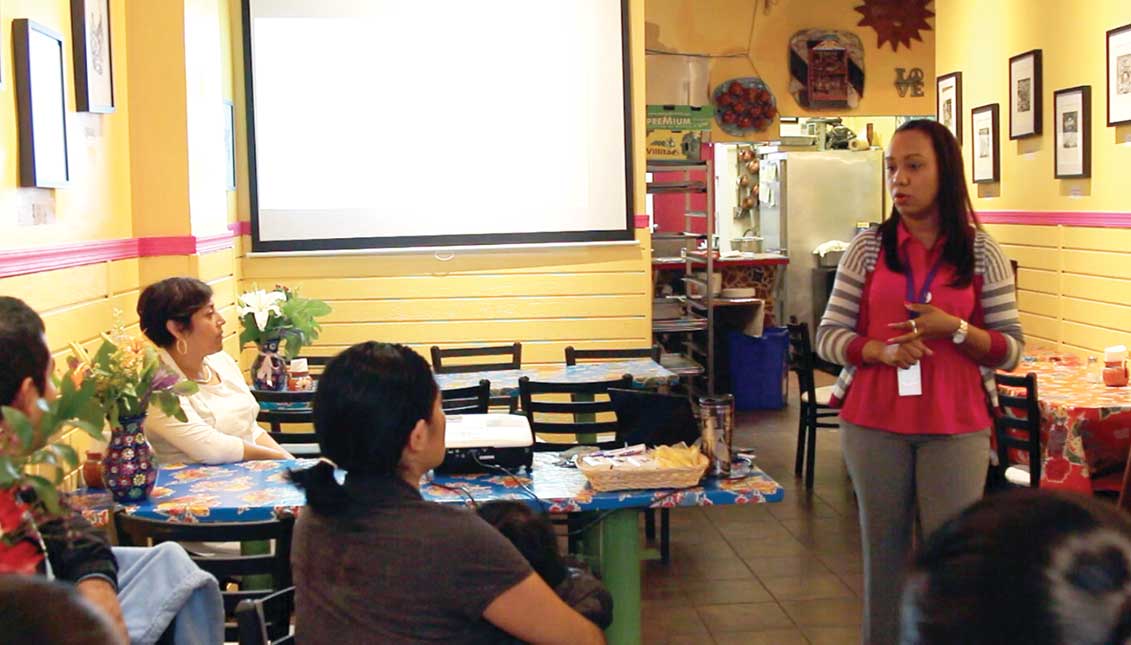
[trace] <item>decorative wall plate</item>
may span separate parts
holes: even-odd
[[[777,116],[776,100],[763,81],[756,77],[741,77],[727,80],[716,87],[712,95],[712,101],[715,107],[715,118],[721,129],[732,136],[744,136],[748,133],[765,131]]]
[[[855,108],[864,93],[864,51],[859,37],[851,32],[810,29],[795,33],[790,40],[790,92],[800,107],[813,109],[830,108]]]

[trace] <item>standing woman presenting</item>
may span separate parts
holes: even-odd
[[[815,340],[820,357],[845,366],[835,388],[833,402],[841,401],[842,449],[857,494],[863,546],[865,600],[862,641],[869,645],[881,645],[898,642],[898,607],[903,575],[917,518],[925,536],[981,496],[988,464],[991,418],[986,399],[995,400],[994,369],[1010,369],[1018,362],[1024,342],[1017,312],[1010,263],[998,246],[980,227],[968,196],[960,148],[948,129],[934,121],[916,120],[903,124],[892,137],[886,157],[888,187],[894,204],[892,214],[878,229],[857,235],[839,264],[833,291]]]

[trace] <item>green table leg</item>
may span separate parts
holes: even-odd
[[[588,553],[594,548],[591,544],[599,545],[599,572],[614,601],[614,620],[605,633],[609,645],[637,645],[642,642],[641,625],[641,579],[640,550],[637,520],[639,509],[629,508],[614,511],[596,526],[586,532],[585,549]]]

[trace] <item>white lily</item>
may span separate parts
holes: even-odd
[[[263,331],[271,313],[281,317],[282,313],[278,303],[286,301],[286,295],[280,291],[255,290],[242,294],[239,299],[241,304],[239,311],[241,318],[251,312],[259,330]]]

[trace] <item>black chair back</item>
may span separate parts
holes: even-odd
[[[289,645],[295,642],[293,634],[288,633],[283,637],[272,640],[270,634],[271,623],[267,617],[281,615],[284,611],[289,612],[294,602],[295,587],[291,586],[256,600],[243,600],[237,605],[235,614],[239,632],[239,645]]]
[[[256,522],[210,523],[178,523],[137,517],[120,510],[114,513],[114,521],[119,543],[124,546],[149,546],[167,542],[237,542],[270,541],[274,543],[273,552],[259,555],[234,555],[206,556],[189,552],[191,559],[202,569],[212,574],[219,581],[227,620],[225,626],[225,641],[237,641],[239,631],[235,622],[235,610],[240,601],[261,599],[277,590],[292,586],[290,562],[291,540],[294,519],[290,517]],[[275,613],[267,615],[268,631],[271,638],[280,638],[288,632],[292,606],[288,602],[278,608]],[[242,582],[246,576],[270,576],[272,586],[267,589],[240,589],[232,592],[225,588],[228,581]]]
[[[616,380],[572,383],[552,383],[532,381],[526,376],[519,378],[519,386],[522,410],[529,420],[534,440],[534,451],[562,450],[579,445],[594,445],[604,449],[623,445],[623,440],[616,420],[598,421],[596,416],[603,413],[616,413],[608,392],[609,388],[631,388],[633,380],[631,375],[627,374]],[[577,435],[598,435],[610,433],[617,435],[613,441],[585,441]],[[539,440],[539,434],[572,435],[572,441],[564,442],[547,439]],[[546,415],[556,415],[547,420]],[[555,400],[544,400],[551,396]]]
[[[790,369],[796,373],[798,379],[800,393],[808,395],[808,401],[816,401],[816,391],[814,371],[816,357],[812,347],[807,323],[792,323],[787,325],[790,345],[790,352],[789,363]]]
[[[1023,451],[1028,455],[1029,463],[1030,487],[1038,488],[1041,472],[1040,427],[1041,418],[1038,400],[1037,375],[1031,372],[1023,376],[1010,375],[999,373],[995,375],[998,397],[998,408],[995,412],[994,426],[995,438],[999,462],[1002,472],[1017,461],[1011,458],[1011,450]],[[1003,387],[1024,388],[1024,396],[1016,396],[1002,389]]]
[[[489,412],[490,398],[490,381],[482,378],[477,385],[460,388],[452,388],[441,391],[441,404],[445,414],[485,414]]]
[[[613,360],[643,358],[649,358],[659,364],[661,357],[661,347],[658,343],[649,348],[598,349],[577,349],[572,346],[565,347],[565,359],[568,366],[575,366],[578,360]]]
[[[319,457],[321,453],[314,430],[294,431],[284,431],[282,425],[313,424],[312,402],[315,392],[311,391],[252,391],[258,402],[273,404],[281,406],[260,410],[257,416],[257,422],[268,424],[270,436],[277,442],[297,457]]]
[[[516,342],[511,345],[463,348],[452,348],[442,349],[437,346],[431,346],[431,359],[433,371],[438,374],[463,373],[496,370],[521,369],[521,343]],[[468,363],[462,361],[458,364],[448,363],[444,365],[444,359],[462,358],[501,357],[507,357],[507,360],[498,362]]]

